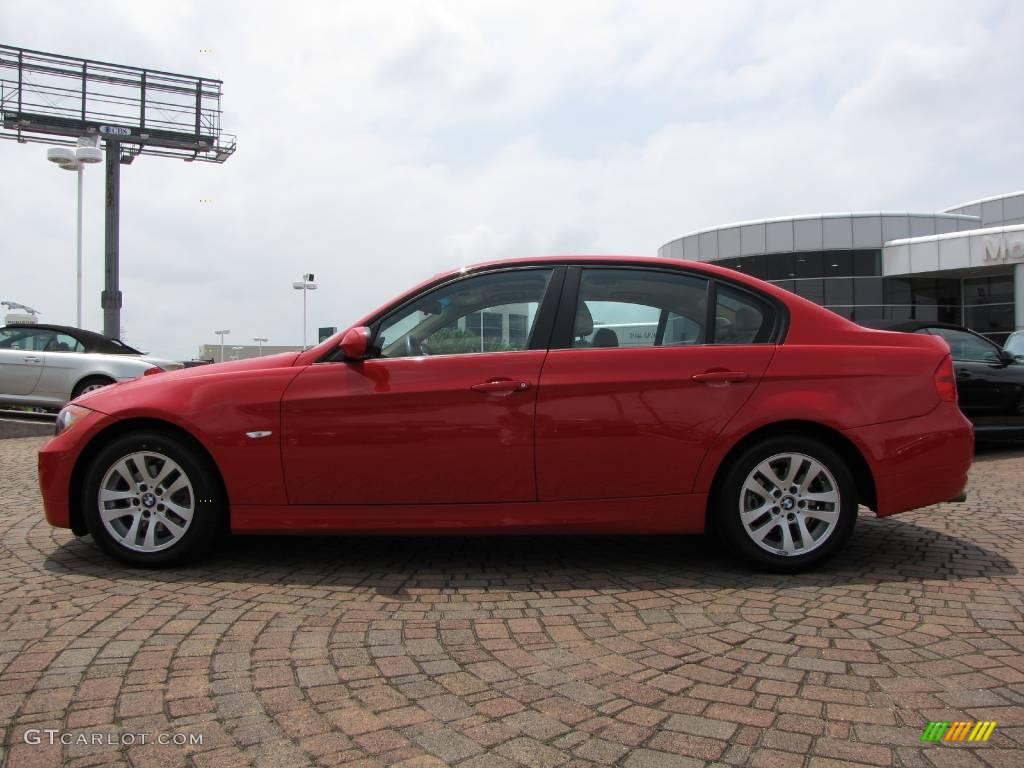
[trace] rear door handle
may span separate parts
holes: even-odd
[[[740,371],[708,371],[703,373],[693,375],[691,378],[693,381],[708,384],[742,382],[748,378],[748,373]]]
[[[510,393],[524,391],[530,388],[530,384],[525,381],[502,379],[497,379],[477,384],[471,386],[472,390],[477,392],[492,393]]]
[[[970,378],[971,374],[969,370],[964,369],[960,369],[957,371],[957,375],[962,378]]]

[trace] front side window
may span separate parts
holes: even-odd
[[[705,333],[708,281],[701,278],[655,270],[590,268],[582,271],[572,344],[576,348],[601,347],[642,347],[703,344],[706,339]]]
[[[44,351],[49,343],[55,338],[55,332],[48,330],[24,329],[9,328],[0,332],[0,349],[6,349],[24,351]]]
[[[1024,333],[1013,333],[1008,339],[1005,346],[1005,349],[1018,356],[1024,356]]]
[[[971,361],[991,363],[1000,363],[999,348],[987,341],[972,334],[954,329],[940,328],[929,328],[929,332],[942,338],[948,343],[953,359],[959,361]]]
[[[522,269],[492,273],[466,278],[430,291],[402,307],[383,320],[378,328],[374,344],[384,358],[527,350],[538,311],[552,274],[553,269]]]

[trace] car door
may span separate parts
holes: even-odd
[[[690,493],[697,471],[711,443],[756,388],[774,353],[774,330],[779,311],[771,302],[750,292],[679,271],[644,268],[596,267],[569,270],[554,339],[543,370],[537,408],[537,482],[540,501],[638,497]]]
[[[507,269],[464,277],[430,290],[394,309],[373,325],[375,357],[361,362],[326,362],[312,365],[298,375],[283,397],[283,457],[289,501],[293,504],[416,504],[533,501],[536,497],[533,433],[538,386],[563,271],[555,267]]]
[[[44,364],[42,373],[36,387],[37,393],[41,396],[46,396],[60,402],[66,401],[70,398],[73,386],[82,376],[88,362],[83,356],[86,347],[77,339],[65,333],[58,332],[53,334],[41,351]]]
[[[53,337],[55,332],[49,330],[25,328],[21,330],[15,326],[0,330],[0,395],[25,396],[32,395],[41,376],[44,367],[43,350]]]

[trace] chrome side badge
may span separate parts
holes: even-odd
[[[257,439],[267,437],[272,435],[272,431],[268,430],[260,430],[256,431],[246,432],[246,437],[253,439]]]

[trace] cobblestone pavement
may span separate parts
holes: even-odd
[[[702,766],[1024,766],[1024,578],[1024,451],[990,453],[975,464],[968,504],[939,506],[882,522],[864,516],[846,553],[820,572],[788,577],[755,575],[714,554],[701,537],[441,539],[237,538],[202,566],[158,573],[115,566],[89,543],[45,524],[35,483],[35,437],[0,442],[0,721],[7,765],[299,766],[318,765],[487,768],[604,765],[641,768]],[[920,733],[929,720],[996,720],[999,726],[986,744],[921,744]],[[59,728],[70,745],[25,744],[25,735]],[[157,745],[158,734],[202,735],[202,745]],[[95,733],[115,743],[85,744]]]

